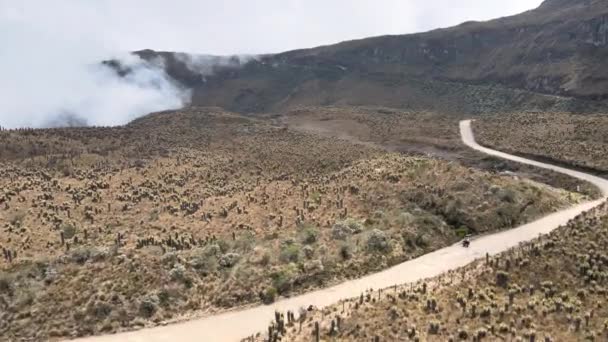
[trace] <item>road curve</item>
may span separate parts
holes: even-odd
[[[471,120],[460,122],[460,131],[464,144],[476,150],[494,156],[559,172],[593,183],[602,191],[603,198],[592,202],[588,202],[547,216],[538,220],[507,231],[500,232],[478,238],[467,250],[458,244],[450,246],[400,264],[380,272],[328,288],[281,300],[271,305],[255,307],[158,327],[111,335],[84,338],[77,341],[90,342],[114,342],[207,341],[237,341],[242,338],[263,330],[274,316],[274,312],[291,310],[295,312],[301,307],[313,306],[324,307],[345,298],[355,297],[367,289],[372,288],[376,289],[411,282],[438,275],[442,273],[465,265],[487,254],[496,254],[536,237],[540,234],[546,234],[583,212],[601,204],[608,197],[608,181],[592,175],[511,155],[483,147],[476,143],[471,128]]]

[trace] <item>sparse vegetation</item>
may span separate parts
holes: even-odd
[[[608,265],[605,252],[608,245],[608,203],[579,216],[550,234],[493,257],[486,257],[472,264],[432,279],[387,289],[370,291],[356,298],[348,299],[329,307],[306,313],[302,325],[289,324],[281,335],[281,341],[310,341],[314,336],[333,341],[395,341],[399,340],[418,341],[501,340],[514,341],[603,341],[608,338],[606,287]],[[340,322],[339,329],[335,329],[336,320]]]
[[[503,150],[542,158],[555,162],[586,168],[602,174],[608,173],[608,138],[605,133],[608,129],[608,117],[602,114],[592,115],[593,114],[580,115],[561,113],[518,113],[520,114],[488,116],[476,121],[474,125],[480,143]]]
[[[0,332],[9,339],[56,339],[112,332],[174,320],[179,315],[197,315],[255,303],[270,303],[278,298],[370,273],[457,241],[464,226],[477,233],[508,228],[583,199],[583,195],[516,178],[466,167],[456,162],[389,152],[377,146],[363,146],[349,140],[317,136],[212,109],[191,109],[178,112],[153,114],[123,127],[0,131],[0,141],[8,147],[0,152],[0,228]]]

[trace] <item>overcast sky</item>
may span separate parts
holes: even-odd
[[[182,101],[168,84],[159,95],[148,88],[148,83],[159,83],[148,71],[130,85],[121,85],[98,70],[91,71],[91,66],[100,60],[115,56],[124,56],[124,52],[147,48],[209,54],[252,54],[269,53],[333,43],[345,40],[377,35],[410,33],[454,25],[469,20],[484,20],[518,13],[538,6],[542,0],[260,0],[171,0],[0,0],[0,93],[0,126],[45,125],[43,121],[58,112],[86,116],[89,123],[102,124],[122,123],[146,111],[178,107]]]

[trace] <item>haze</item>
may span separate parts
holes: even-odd
[[[0,125],[9,128],[29,126],[35,127],[65,125],[70,123],[96,125],[119,125],[150,112],[178,108],[187,103],[188,93],[177,87],[156,67],[129,56],[127,52],[145,48],[221,55],[270,53],[333,43],[346,40],[386,34],[403,34],[450,26],[469,20],[482,20],[514,14],[537,7],[542,0],[512,0],[508,1],[462,0],[457,2],[445,0],[339,0],[331,1],[309,0],[225,1],[128,1],[108,0],[90,1],[58,0],[53,2],[0,0],[0,40],[4,43],[0,53],[0,90],[3,95],[0,99]],[[98,62],[110,58],[119,58],[138,70],[127,80],[119,79],[107,70],[99,67]]]

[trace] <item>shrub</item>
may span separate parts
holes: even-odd
[[[196,253],[189,261],[189,265],[195,269],[200,275],[205,276],[217,270],[218,262],[217,257],[213,256],[205,256],[204,253]]]
[[[149,318],[153,316],[157,310],[157,306],[158,300],[155,295],[142,299],[139,305],[139,315],[145,318]]]
[[[70,239],[74,237],[76,233],[76,229],[73,225],[69,224],[65,224],[61,227],[65,239]]]
[[[434,335],[439,333],[440,327],[440,322],[436,320],[429,322],[429,334],[433,334]]]
[[[10,279],[6,276],[2,276],[4,275],[0,276],[0,294],[6,293],[10,294],[12,292],[11,283]]]
[[[71,253],[71,258],[73,262],[75,262],[79,264],[84,264],[89,258],[91,254],[89,249],[85,248],[78,248]]]
[[[352,219],[348,219],[343,221],[337,222],[332,226],[332,238],[339,240],[345,240],[348,236],[360,233],[363,229],[363,225],[359,221]]]
[[[223,253],[227,253],[231,248],[231,246],[229,242],[225,240],[221,239],[218,239],[217,242],[217,246],[219,246],[221,252]]]
[[[277,295],[277,291],[274,287],[270,286],[264,291],[260,292],[260,297],[263,303],[268,305],[269,304],[273,303],[275,300]]]
[[[304,229],[303,233],[303,237],[302,239],[303,243],[308,244],[312,244],[318,241],[318,237],[319,233],[318,230],[313,227],[309,226]]]
[[[496,274],[496,284],[501,287],[506,288],[509,279],[509,275],[507,272],[503,271],[498,271]]]
[[[341,244],[339,251],[340,255],[343,260],[347,260],[351,258],[353,253],[352,252],[352,247],[348,244],[343,244],[342,246]]]
[[[455,230],[456,235],[460,238],[463,238],[470,233],[469,228],[465,226],[461,226],[461,227]]]
[[[386,234],[386,233],[378,229],[374,229],[370,234],[367,241],[367,245],[369,250],[377,252],[387,252],[391,250],[391,247],[389,239]]]
[[[300,256],[300,249],[298,245],[294,244],[291,244],[286,246],[281,250],[280,257],[279,257],[282,262],[296,262],[299,260]]]
[[[234,248],[238,250],[246,253],[252,251],[256,244],[255,235],[251,232],[247,231],[241,234],[240,234],[238,239],[236,240],[234,244]]]
[[[304,246],[303,249],[304,254],[307,259],[311,259],[314,255],[314,249],[310,246]]]
[[[98,302],[89,308],[89,314],[97,319],[104,319],[109,316],[113,309],[111,305],[107,303],[102,302]]]
[[[284,293],[288,291],[291,286],[291,277],[289,273],[285,271],[280,271],[271,275],[272,279],[273,286],[278,292],[279,293]]]
[[[223,255],[222,255],[219,260],[219,265],[223,267],[228,268],[233,267],[237,263],[240,258],[240,255],[236,253],[228,253]]]
[[[502,189],[497,192],[497,195],[501,201],[509,203],[515,203],[516,195],[515,191],[511,189]]]
[[[469,335],[465,327],[458,330],[458,337],[462,340],[467,340]]]
[[[192,281],[186,274],[186,270],[184,266],[180,264],[175,264],[173,268],[172,268],[169,273],[172,280],[178,281],[182,283],[187,287],[191,287],[192,285]]]
[[[170,302],[171,295],[169,291],[166,289],[162,289],[158,292],[157,297],[158,295],[160,305],[164,306],[168,306],[168,305]]]
[[[428,242],[423,233],[418,233],[416,236],[415,241],[415,245],[419,247],[424,248],[428,246]]]

